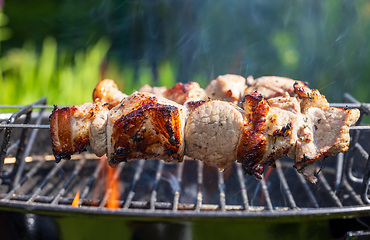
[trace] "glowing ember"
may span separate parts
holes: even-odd
[[[74,207],[78,207],[79,205],[80,194],[80,190],[78,190],[74,199],[72,203],[73,208]]]
[[[110,193],[107,200],[107,208],[111,209],[115,209],[120,207],[119,205],[119,201],[120,191],[118,183],[118,177],[115,177],[114,174],[116,170],[112,168],[108,167],[107,184],[107,188]]]

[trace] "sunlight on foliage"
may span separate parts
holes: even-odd
[[[0,60],[0,67],[3,77],[0,87],[5,90],[0,97],[0,104],[29,104],[45,96],[51,104],[65,105],[78,104],[90,101],[93,88],[100,79],[100,65],[108,50],[110,45],[107,39],[103,38],[85,51],[78,51],[74,54],[64,50],[58,53],[57,48],[57,44],[54,38],[49,37],[44,40],[40,56],[37,51],[33,43],[29,42],[25,43],[22,49],[13,49],[5,54]]]

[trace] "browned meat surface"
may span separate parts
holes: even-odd
[[[70,159],[70,156],[76,152],[81,152],[86,150],[86,147],[90,145],[90,126],[92,122],[97,123],[101,120],[97,120],[102,117],[104,118],[107,113],[107,109],[99,102],[87,103],[80,105],[70,107],[66,107],[59,109],[55,107],[50,117],[50,137],[51,135],[53,154],[58,161],[62,158]],[[100,153],[106,150],[97,150],[98,155]],[[99,135],[99,141],[104,141],[105,138],[101,139]]]
[[[240,97],[244,95],[244,91],[246,87],[246,79],[242,76],[231,74],[227,74],[225,75],[221,75],[217,77],[217,79],[211,81],[208,85],[205,90],[208,98],[235,103],[237,103]]]
[[[110,111],[108,115],[107,130],[107,135],[108,143],[107,154],[110,166],[115,167],[119,162],[137,159],[159,158],[165,161],[174,162],[182,161],[184,152],[184,133],[183,131],[186,119],[186,112],[183,106],[151,94],[135,92]]]
[[[102,103],[109,103],[108,108],[110,109],[112,108],[120,102],[123,98],[127,97],[127,95],[121,92],[118,88],[114,81],[110,79],[104,79],[97,84],[93,92],[93,101],[94,101],[99,98]]]
[[[296,81],[302,88],[309,89],[303,82],[293,80],[288,78],[271,76],[267,77],[261,77],[255,80],[251,76],[246,79],[241,76],[233,74],[219,75],[215,80],[213,80],[209,83],[205,90],[200,87],[198,83],[194,82],[184,83],[177,83],[173,87],[168,89],[165,87],[152,87],[146,84],[139,89],[138,92],[142,92],[151,93],[157,96],[162,96],[179,104],[183,104],[187,101],[194,101],[211,99],[225,101],[237,104],[240,98],[255,91],[257,91],[263,95],[265,99],[281,96],[285,93],[287,93],[291,96],[295,96],[293,85]],[[126,95],[120,92],[113,80],[105,79],[98,83],[94,90],[93,99],[99,98],[103,103],[109,103],[109,109],[117,105]]]
[[[291,96],[295,96],[294,88],[293,86],[296,81],[302,86],[308,89],[305,83],[295,80],[289,78],[273,76],[265,76],[255,79],[250,75],[247,79],[247,86],[245,90],[243,95],[251,94],[256,91],[260,93],[266,99],[282,96],[286,92]]]
[[[360,113],[358,109],[344,109],[329,107],[328,104],[324,104],[324,97],[316,90],[308,93],[304,99],[288,97],[288,96],[266,100],[256,92],[246,96],[243,102],[247,116],[246,117],[249,123],[245,127],[241,142],[239,146],[237,160],[242,163],[247,173],[255,175],[260,180],[264,165],[273,165],[275,160],[283,156],[287,156],[295,160],[295,168],[305,176],[310,182],[316,182],[316,179],[313,164],[325,158],[348,150],[350,138],[349,133],[349,127],[358,120]],[[298,96],[302,96],[302,89],[295,87]],[[304,104],[307,100],[311,104]]]
[[[206,98],[205,91],[201,88],[200,87],[198,83],[194,82],[190,82],[188,83],[179,83],[175,84],[175,86],[165,91],[164,90],[163,96],[168,99],[180,104],[184,104],[186,101],[190,101],[205,100]]]

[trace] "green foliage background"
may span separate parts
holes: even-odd
[[[311,87],[320,89],[331,102],[340,102],[344,92],[349,92],[362,102],[370,102],[369,90],[370,60],[370,1],[328,0],[271,1],[265,0],[239,1],[149,0],[120,1],[116,0],[99,1],[95,0],[85,1],[5,0],[0,21],[1,50],[0,55],[0,104],[28,104],[43,96],[47,96],[49,104],[71,105],[90,101],[93,87],[102,78],[113,78],[124,92],[129,93],[145,84],[172,86],[177,81],[197,81],[204,87],[211,80],[221,74],[232,73],[257,77],[265,75],[278,75],[309,82]]]

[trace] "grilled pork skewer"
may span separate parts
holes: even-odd
[[[219,75],[215,80],[212,80],[204,90],[196,82],[182,83],[178,83],[173,87],[169,89],[165,87],[152,87],[148,85],[143,86],[137,91],[142,92],[153,93],[154,95],[166,98],[182,105],[187,101],[207,100],[208,99],[225,101],[237,104],[241,97],[252,93],[256,91],[263,95],[265,99],[281,96],[286,92],[291,96],[295,96],[293,85],[297,81],[299,85],[308,89],[305,83],[287,78],[274,76],[266,77],[262,77],[255,79],[250,76],[246,79],[242,76],[231,74]],[[104,79],[98,83],[95,89],[94,88],[93,100],[99,98],[103,102],[109,103],[109,109],[117,105],[123,98],[127,96],[120,91],[114,81],[109,79]]]
[[[136,92],[125,98],[117,105],[108,111],[105,105],[97,101],[87,107],[83,105],[64,108],[54,110],[50,118],[50,122],[53,151],[57,159],[68,157],[74,152],[81,151],[90,143],[95,142],[93,151],[100,154],[106,151],[110,166],[115,167],[119,162],[137,159],[159,158],[169,162],[182,161],[184,155],[205,162],[209,165],[222,169],[227,168],[236,160],[242,163],[246,173],[261,179],[264,167],[268,165],[273,165],[276,159],[287,156],[295,160],[295,166],[310,182],[317,182],[314,173],[314,163],[324,158],[347,150],[350,138],[349,133],[349,127],[355,123],[359,116],[359,109],[343,109],[330,107],[325,98],[317,90],[313,91],[298,84],[294,84],[294,90],[298,97],[290,97],[287,92],[281,97],[266,100],[263,96],[256,92],[245,96],[242,101],[244,110],[231,103],[215,100],[187,101],[184,105],[147,93]],[[98,128],[94,129],[97,113],[93,105],[103,108]],[[75,132],[79,132],[80,138],[75,137]],[[83,139],[82,144],[77,143],[78,139]],[[99,129],[99,134],[94,134],[95,129]]]

